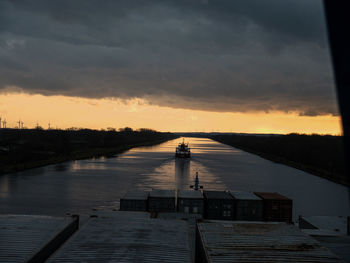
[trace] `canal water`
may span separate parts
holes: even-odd
[[[261,191],[278,192],[294,200],[294,217],[301,215],[307,216],[314,215],[346,215],[350,214],[348,191],[346,187],[293,168],[266,160],[252,154],[244,152],[238,149],[203,138],[185,138],[190,144],[192,155],[191,159],[178,159],[174,157],[175,148],[182,138],[155,146],[136,148],[111,158],[103,158],[74,161],[29,170],[22,172],[0,176],[0,214],[31,214],[62,215],[69,213],[90,214],[97,210],[115,210],[119,208],[119,200],[127,190],[160,188],[161,189],[188,189],[194,182],[195,172],[199,173],[200,185],[209,190],[228,190]]]

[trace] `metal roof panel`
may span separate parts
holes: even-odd
[[[263,223],[259,222],[227,221],[213,221],[208,220],[197,223],[197,225],[201,240],[209,262],[343,262],[318,242],[300,231],[295,226],[282,223]]]

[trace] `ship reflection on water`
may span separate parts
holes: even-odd
[[[175,158],[174,149],[184,138],[178,138],[156,146],[136,148],[132,149],[113,158],[103,158],[74,161],[58,165],[53,165],[0,176],[0,210],[4,213],[21,214],[25,213],[30,214],[61,215],[67,212],[85,214],[89,214],[93,208],[104,209],[112,207],[115,200],[119,200],[128,190],[137,189],[149,190],[153,188],[164,189],[189,189],[194,183],[196,171],[199,175],[199,183],[207,190],[241,190],[245,191],[278,192],[293,199],[294,214],[307,216],[316,215],[349,215],[348,188],[302,171],[266,160],[259,157],[219,143],[203,138],[185,138],[189,142],[191,150],[191,159]]]
[[[191,162],[190,159],[180,158],[175,158],[175,186],[177,190],[188,190],[191,183],[193,184],[194,183],[190,181],[190,166]]]
[[[136,188],[141,189],[149,190],[153,188],[160,189],[168,189],[187,190],[191,190],[190,185],[193,185],[194,183],[196,172],[200,173],[199,174],[199,180],[201,185],[208,189],[215,190],[225,190],[226,188],[222,181],[218,178],[202,164],[193,158],[188,159],[184,158],[173,158],[155,169],[150,173],[146,173],[142,174],[142,180],[139,180],[136,185]]]

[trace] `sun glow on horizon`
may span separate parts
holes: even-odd
[[[285,134],[295,132],[308,134],[312,133],[340,135],[342,133],[340,117],[328,115],[320,116],[300,116],[296,113],[272,112],[267,113],[263,112],[234,113],[224,112],[214,112],[163,107],[152,105],[143,99],[137,98],[126,100],[109,98],[101,99],[92,99],[63,96],[51,96],[35,95],[17,92],[0,94],[0,117],[7,120],[7,127],[14,128],[19,119],[24,122],[24,127],[33,128],[38,124],[44,128],[48,128],[49,123],[52,128],[59,128],[63,129],[73,127],[89,128],[94,129],[119,128],[128,126],[135,129],[140,128],[151,128],[159,131],[182,132],[231,132],[254,133],[274,133]]]

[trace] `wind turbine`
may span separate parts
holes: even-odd
[[[6,120],[6,118],[3,122],[3,128],[6,128],[6,122],[7,124]]]
[[[1,129],[1,124],[2,124],[1,120],[2,120],[0,116],[0,127]]]
[[[24,122],[21,122],[21,129],[23,129],[23,126]]]
[[[22,128],[21,127],[21,120],[20,120],[16,123],[18,123],[18,129]]]

